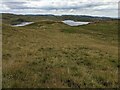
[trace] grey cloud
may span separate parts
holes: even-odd
[[[104,6],[115,4],[112,2],[93,2],[95,3],[89,2],[81,2],[70,4],[63,6],[59,6],[59,2],[57,7],[57,5],[51,5],[54,3],[50,3],[50,5],[45,5],[41,6],[37,5],[39,6],[32,6],[32,4],[28,6],[26,4],[31,1],[33,1],[33,0],[20,0],[22,1],[18,0],[9,0],[7,1],[3,1],[3,3],[2,4],[7,6],[7,7],[11,9],[8,11],[15,13],[30,13],[28,12],[33,13],[31,12],[36,13],[53,13],[54,15],[53,11],[61,13],[61,11],[64,13],[69,13],[70,11],[72,12],[76,12],[76,14],[80,14],[80,12],[84,11],[85,9],[86,13],[88,13],[86,12],[93,13],[88,11],[93,10],[93,12],[101,12],[101,14],[104,12],[108,11],[112,13],[112,11],[118,10],[113,7],[109,8],[108,7],[100,9],[102,8],[99,7],[103,6],[101,7],[106,7]],[[34,1],[38,1],[40,4],[40,1],[44,1],[42,0],[35,0]],[[62,0],[60,1],[63,3],[64,3]],[[7,12],[6,10],[5,12]]]
[[[100,6],[110,4],[108,3],[79,3],[78,5],[74,5],[70,6],[71,5],[65,6],[61,6],[63,7],[58,6],[58,7],[50,5],[41,7],[35,7],[29,6],[29,7],[25,5],[27,2],[3,2],[3,4],[4,4],[11,9],[37,9],[50,10],[57,10],[62,9],[62,10],[66,9],[64,10],[75,9],[86,9],[87,8],[92,9],[92,8]],[[37,1],[39,0],[35,0]],[[82,5],[81,6],[81,4],[82,4]]]
[[[25,9],[30,8],[24,5],[26,2],[4,2],[2,3],[11,9]]]

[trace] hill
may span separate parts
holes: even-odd
[[[2,32],[3,40],[2,42],[3,46],[3,57],[2,61],[3,65],[3,88],[38,88],[42,87],[47,88],[118,88],[118,68],[120,64],[118,62],[118,22],[117,20],[105,18],[105,19],[82,16],[84,17],[82,18],[79,16],[55,16],[51,15],[47,16],[36,16],[30,15],[26,16],[22,15],[3,14]],[[61,21],[65,19],[79,20],[88,21],[93,21],[94,23],[86,25],[73,27],[67,25],[61,22]],[[35,23],[26,26],[20,27],[12,27],[11,24],[16,24],[24,21],[31,21]]]

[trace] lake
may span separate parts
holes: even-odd
[[[62,22],[70,26],[76,26],[89,24],[91,22],[82,22],[80,21],[76,22],[78,21],[69,20],[66,20],[62,21]],[[22,22],[22,23],[14,25],[11,25],[15,27],[25,26],[33,23],[35,22]]]
[[[17,27],[21,26],[25,26],[33,23],[35,22],[22,22],[22,23],[14,25],[11,25]]]
[[[62,22],[70,26],[76,26],[89,24],[91,22],[80,22],[82,21],[77,22],[72,20],[66,20],[62,21]]]

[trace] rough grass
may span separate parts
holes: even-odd
[[[22,87],[37,88],[43,87],[48,88],[114,88],[118,87],[118,69],[119,65],[118,61],[117,32],[117,21],[112,21],[95,23],[88,25],[75,27],[71,27],[64,24],[58,21],[44,21],[42,20],[30,25],[23,27],[12,27],[4,22],[3,25],[3,79],[3,88],[16,88],[14,87],[21,88]]]

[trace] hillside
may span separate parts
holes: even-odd
[[[120,64],[118,62],[118,21],[113,19],[89,18],[85,18],[87,17],[82,18],[75,16],[54,16],[50,15],[46,16],[34,16],[30,15],[26,16],[9,14],[3,14],[2,32],[3,40],[2,45],[3,43],[3,58],[2,62],[3,66],[3,88],[38,88],[42,87],[49,88],[102,88],[114,88],[118,87],[118,68]],[[66,19],[78,20],[94,22],[94,23],[86,25],[79,26],[73,27],[67,25],[61,22],[61,21]],[[24,21],[31,21],[35,23],[22,27],[12,27],[11,24],[16,24]]]

